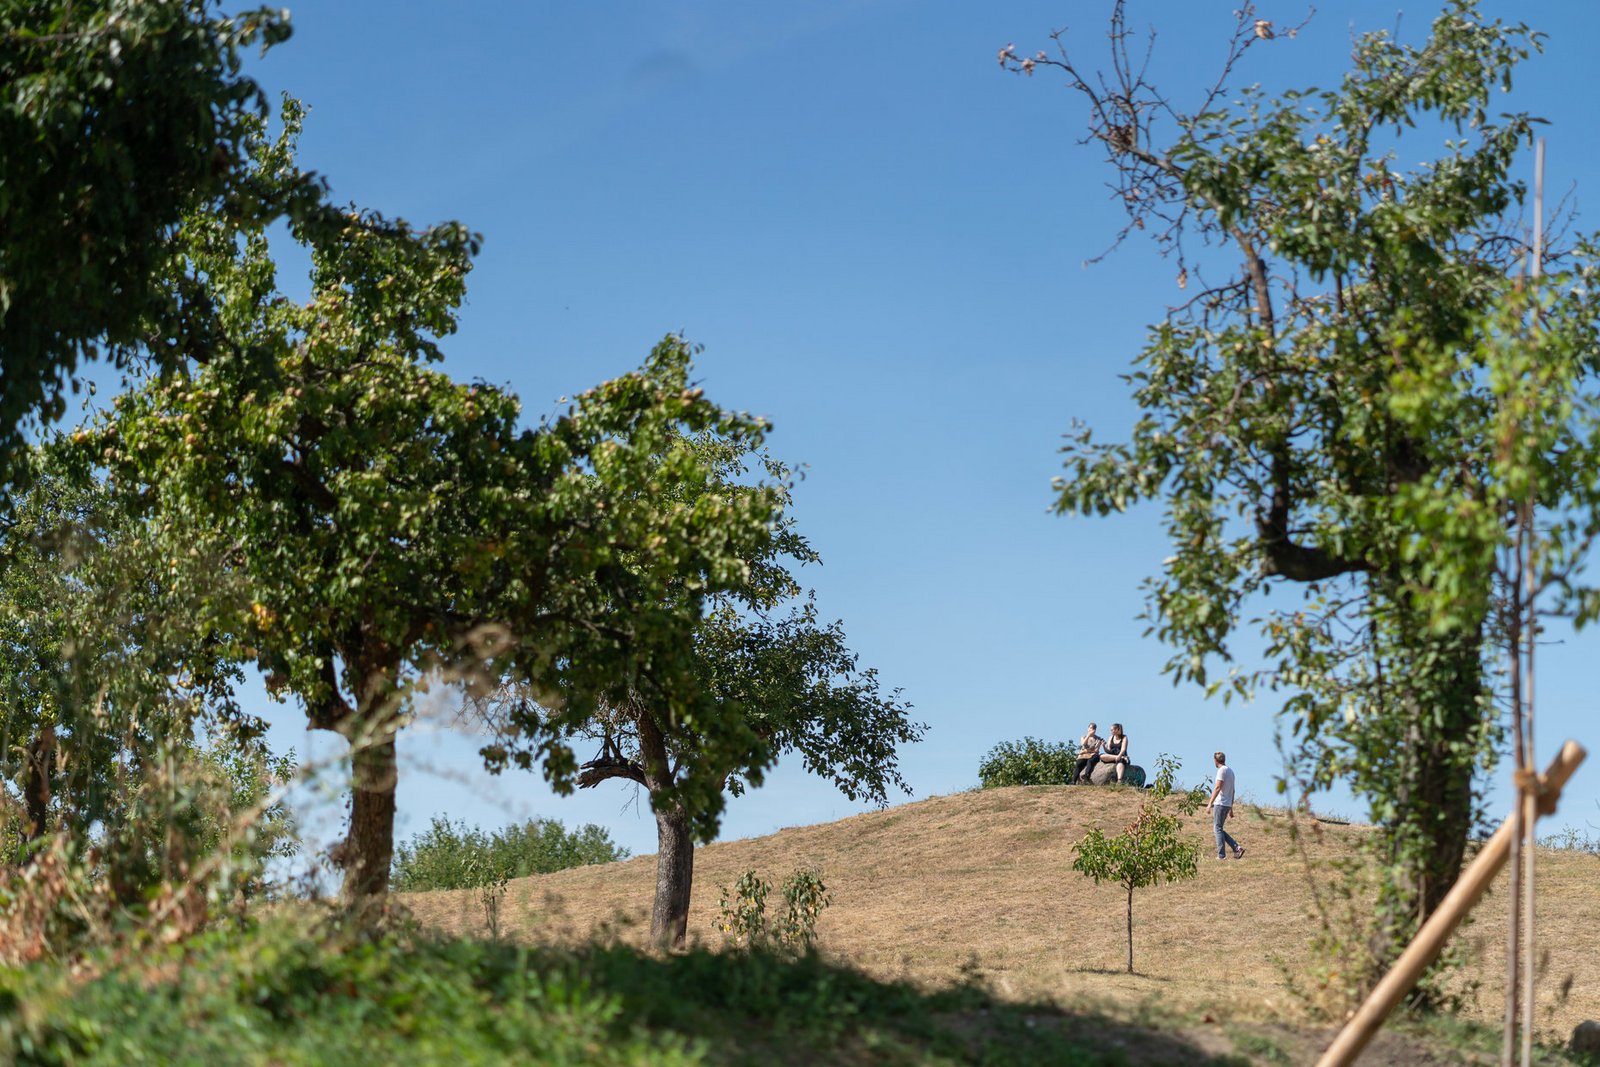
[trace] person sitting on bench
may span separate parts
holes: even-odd
[[[1087,731],[1081,739],[1076,763],[1070,784],[1081,782],[1088,784],[1090,773],[1098,761],[1098,757],[1104,741],[1097,733],[1097,723],[1089,722]]]

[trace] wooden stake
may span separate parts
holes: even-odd
[[[1413,988],[1425,969],[1437,958],[1447,939],[1485,892],[1507,860],[1513,833],[1513,819],[1507,819],[1479,852],[1394,965],[1364,1001],[1317,1062],[1317,1067],[1349,1067],[1404,996]],[[1552,813],[1563,787],[1586,756],[1586,750],[1575,741],[1568,740],[1541,779],[1540,815]]]
[[[1534,1020],[1534,997],[1536,946],[1534,910],[1535,900],[1535,815],[1538,798],[1531,792],[1524,792],[1522,885],[1521,889],[1522,993],[1521,1067],[1531,1067]],[[1526,767],[1531,771],[1534,765],[1534,655],[1537,632],[1537,585],[1535,571],[1535,502],[1530,490],[1524,520],[1527,543],[1524,573],[1526,664],[1524,675],[1524,709]],[[1545,139],[1540,137],[1536,144],[1532,275],[1536,282],[1542,276]],[[1538,290],[1535,284],[1532,324],[1535,339],[1539,329]]]

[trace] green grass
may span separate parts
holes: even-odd
[[[394,933],[380,938],[312,937],[279,925],[248,933],[213,932],[181,946],[145,953],[88,979],[73,979],[57,968],[0,971],[0,1062],[28,1065],[327,1065],[352,1063],[473,1065],[517,1061],[572,1065],[809,1064],[1121,1064],[1130,1062],[1123,1050],[1097,1039],[1106,1020],[996,1000],[974,983],[938,993],[874,979],[817,958],[695,951],[658,959],[626,947],[592,946],[567,952]],[[1207,1057],[1174,1035],[1152,1033],[1141,1036],[1141,1062],[1207,1063]],[[1149,1060],[1147,1042],[1159,1043],[1159,1057]]]
[[[1502,1047],[1503,1031],[1499,1028],[1441,1013],[1433,1015],[1401,1015],[1391,1024],[1393,1029],[1424,1039],[1431,1045],[1453,1049],[1461,1053],[1475,1055],[1484,1063],[1497,1062]],[[1547,1045],[1535,1043],[1532,1063],[1549,1067],[1592,1064],[1596,1059],[1572,1051],[1561,1045]]]
[[[1292,1064],[1292,1056],[1269,1036],[1258,1032],[1241,1028],[1230,1028],[1227,1032],[1236,1049],[1249,1055],[1255,1062],[1269,1064]]]

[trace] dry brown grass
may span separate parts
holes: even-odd
[[[802,866],[820,871],[834,897],[818,928],[822,951],[880,977],[904,977],[926,985],[944,985],[977,967],[1001,996],[1045,1000],[1066,1007],[1091,1005],[1127,1019],[1155,1010],[1164,1017],[1264,1023],[1304,1021],[1304,1008],[1286,989],[1283,968],[1301,969],[1307,960],[1311,899],[1305,867],[1290,839],[1286,812],[1246,808],[1229,824],[1249,853],[1243,861],[1216,862],[1205,812],[1189,820],[1188,831],[1203,847],[1198,880],[1138,891],[1135,901],[1135,975],[1125,974],[1125,896],[1116,886],[1097,887],[1071,869],[1072,845],[1093,825],[1116,831],[1132,817],[1140,795],[1126,790],[1074,787],[1020,787],[936,797],[831,823],[787,829],[766,837],[713,844],[697,852],[689,936],[715,945],[718,890],[751,868],[774,884]],[[1545,963],[1538,984],[1542,1037],[1560,1041],[1583,1019],[1600,1017],[1600,892],[1595,891],[1600,859],[1590,855],[1541,851],[1538,898]],[[642,942],[654,880],[654,855],[515,881],[502,908],[509,936],[535,940],[610,937]],[[1497,1023],[1503,978],[1504,876],[1474,925],[1461,935],[1473,956],[1465,977],[1483,984],[1466,1017]],[[409,894],[405,900],[422,924],[455,934],[483,935],[484,912],[473,892]],[[1306,850],[1321,860],[1348,853],[1367,827],[1317,824]]]

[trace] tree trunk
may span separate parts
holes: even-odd
[[[350,826],[341,857],[345,872],[341,896],[346,906],[358,912],[366,912],[381,906],[388,890],[393,847],[397,769],[395,740],[391,737],[359,743],[352,756],[352,800]]]
[[[651,934],[654,941],[663,947],[681,948],[685,942],[693,872],[694,846],[687,817],[680,809],[656,813],[658,841],[657,878],[651,921]]]
[[[1474,632],[1441,640],[1431,651],[1437,656],[1433,684],[1429,686],[1438,716],[1435,722],[1420,714],[1408,730],[1408,744],[1415,760],[1408,795],[1398,815],[1415,847],[1406,888],[1413,898],[1417,926],[1435,911],[1459,875],[1472,825],[1472,780],[1478,748],[1476,737],[1484,718],[1480,633]]]
[[[54,723],[42,727],[37,735],[28,742],[25,750],[22,788],[25,820],[23,830],[23,838],[29,842],[38,840],[43,834],[47,825],[50,800],[52,795],[51,782],[55,770],[56,734]]]
[[[1376,977],[1399,955],[1425,920],[1436,910],[1460,874],[1473,819],[1472,782],[1486,721],[1492,713],[1483,706],[1482,628],[1444,636],[1426,635],[1420,621],[1402,639],[1406,661],[1414,667],[1399,688],[1403,695],[1396,708],[1406,716],[1396,773],[1393,816],[1384,826],[1391,870],[1379,893],[1379,920],[1370,942]],[[1414,1003],[1425,1007],[1438,991],[1425,981],[1413,996]]]
[[[1134,889],[1129,885],[1127,892],[1127,929],[1128,949],[1127,972],[1133,974],[1133,899]]]

